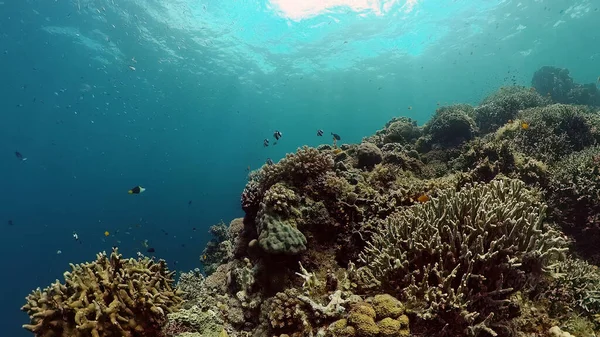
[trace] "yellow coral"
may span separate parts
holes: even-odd
[[[404,307],[402,303],[394,297],[388,294],[381,294],[375,296],[373,302],[373,307],[377,317],[377,319],[381,319],[390,317],[395,318],[403,314],[404,312]]]
[[[182,301],[178,293],[173,287],[173,272],[169,272],[163,259],[157,262],[147,258],[131,259],[123,259],[115,248],[109,258],[105,253],[97,254],[97,261],[76,265],[70,264],[72,271],[64,273],[66,284],[61,284],[58,280],[46,289],[36,289],[27,298],[27,303],[21,309],[30,316],[31,322],[23,327],[39,336],[102,337],[118,337],[127,335],[131,337],[158,336],[161,327],[165,322],[167,313],[173,311]]]

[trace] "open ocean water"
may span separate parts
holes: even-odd
[[[276,161],[303,145],[316,146],[330,139],[314,135],[318,129],[340,134],[344,142],[355,143],[382,127],[393,116],[408,116],[424,124],[439,104],[465,103],[476,104],[503,85],[529,85],[534,71],[545,65],[567,68],[577,83],[596,83],[600,74],[600,2],[589,0],[533,0],[529,1],[465,0],[381,0],[377,1],[263,0],[1,0],[0,7],[0,253],[3,258],[1,278],[1,336],[30,336],[21,326],[29,320],[19,309],[30,290],[61,278],[69,264],[95,259],[95,253],[117,246],[125,256],[134,256],[138,251],[165,259],[172,269],[186,271],[200,266],[199,256],[209,238],[208,226],[244,215],[238,203],[250,169],[259,168],[268,157]],[[262,146],[276,129],[284,134],[276,145]],[[131,195],[127,190],[141,184],[147,191]]]

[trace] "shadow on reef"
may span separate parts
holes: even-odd
[[[476,106],[460,104],[439,108],[422,127],[406,116],[393,119],[373,135],[354,145],[303,147],[278,162],[250,173],[240,201],[246,217],[210,227],[213,237],[200,257],[203,269],[181,274],[176,290],[171,288],[171,275],[146,258],[134,269],[107,267],[102,254],[95,273],[91,267],[77,279],[66,273],[66,284],[33,292],[24,308],[33,321],[25,327],[40,336],[82,336],[91,331],[97,336],[205,336],[354,337],[437,336],[595,336],[600,330],[600,255],[597,243],[600,238],[600,115],[596,88],[574,84],[567,71],[546,66],[535,73],[532,88],[512,86],[499,89]]]

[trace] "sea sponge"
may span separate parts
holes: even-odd
[[[44,290],[36,289],[27,298],[27,303],[21,309],[31,317],[31,323],[22,326],[38,336],[107,337],[119,337],[123,336],[140,337],[159,336],[168,314],[178,308],[182,300],[173,286],[173,272],[169,272],[164,260],[155,261],[146,257],[135,259],[123,259],[115,248],[109,258],[105,252],[97,254],[97,260],[90,263],[70,264],[72,271],[64,273],[65,285],[57,281]]]
[[[460,191],[446,190],[431,201],[402,210],[389,217],[387,226],[380,227],[359,257],[364,266],[358,272],[370,277],[372,282],[392,291],[413,303],[417,303],[421,317],[425,319],[448,313],[454,317],[464,317],[463,328],[476,322],[478,305],[484,305],[484,309],[490,310],[524,285],[528,277],[538,276],[557,259],[561,258],[566,248],[561,235],[543,222],[547,205],[540,203],[536,194],[526,189],[522,182],[515,180],[495,180],[490,183],[467,186]],[[492,301],[482,301],[487,296],[494,296]]]

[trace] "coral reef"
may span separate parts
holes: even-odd
[[[597,246],[600,235],[600,113],[580,104],[594,105],[595,88],[574,83],[565,69],[543,68],[533,76],[534,88],[503,87],[476,106],[462,104],[440,107],[421,128],[412,118],[396,117],[359,144],[322,144],[318,148],[302,147],[279,161],[250,172],[240,200],[245,217],[210,227],[211,239],[201,255],[202,268],[180,274],[176,292],[164,263],[146,259],[124,260],[115,252],[110,260],[104,254],[94,263],[74,266],[64,286],[58,282],[47,289],[34,291],[24,308],[32,318],[27,328],[39,336],[263,337],[390,337],[394,336],[473,337],[593,336],[600,334],[600,256]]]
[[[544,66],[534,73],[532,80],[532,86],[539,92],[544,95],[551,97],[554,102],[568,104],[575,104],[595,106],[600,106],[600,92],[594,83],[586,84],[579,84],[574,82],[569,73],[568,69],[559,68],[548,66]]]
[[[173,273],[169,272],[163,259],[157,262],[145,257],[136,259],[124,259],[115,248],[109,258],[106,253],[99,253],[95,262],[71,265],[71,272],[64,272],[65,284],[57,281],[45,289],[37,289],[27,297],[27,303],[21,309],[29,315],[32,321],[23,327],[41,337],[59,336],[91,337],[132,336],[160,336],[160,332],[167,319],[167,314],[176,309],[182,301],[174,287]]]

